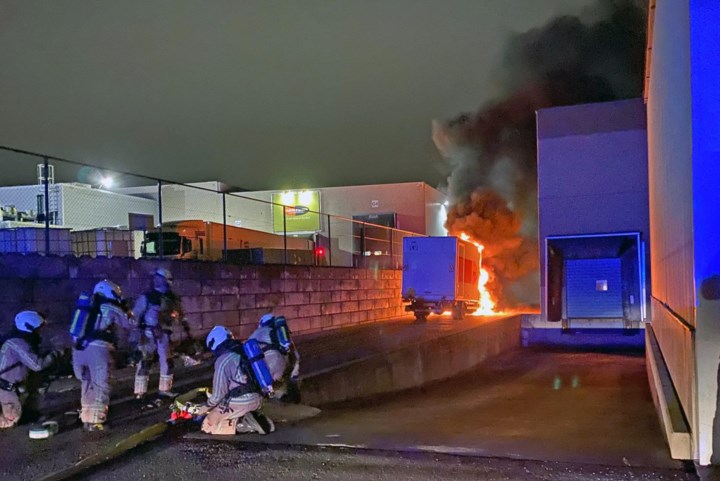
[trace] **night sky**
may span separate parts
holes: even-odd
[[[246,189],[293,188],[425,180],[436,187],[446,176],[430,135],[431,120],[473,110],[502,93],[503,52],[510,35],[540,26],[557,14],[579,14],[592,0],[384,0],[187,1],[173,0],[71,1],[53,2],[0,0],[0,143],[100,165],[182,181],[221,180]],[[34,162],[0,153],[0,184],[35,182]]]

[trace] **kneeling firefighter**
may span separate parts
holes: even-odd
[[[196,413],[206,416],[202,424],[202,431],[213,435],[232,435],[236,433],[255,433],[266,434],[274,431],[274,423],[259,411],[263,402],[262,390],[272,390],[272,381],[262,358],[262,353],[256,341],[251,341],[245,345],[234,339],[231,332],[223,326],[215,326],[208,335],[206,342],[207,346],[213,353],[216,359],[212,391],[206,403],[200,406]]]
[[[297,388],[297,381],[300,369],[300,356],[295,345],[291,340],[286,318],[282,316],[275,317],[270,312],[260,317],[259,326],[249,338],[257,340],[261,347],[267,364],[274,382],[274,397],[284,399],[284,396],[298,398],[294,401],[299,401],[299,392]]]
[[[95,285],[92,296],[81,294],[73,319],[70,331],[74,341],[73,356],[73,368],[76,378],[81,381],[81,410],[80,417],[86,431],[102,431],[107,417],[111,391],[111,373],[113,366],[112,352],[115,348],[116,337],[114,332],[116,328],[130,329],[132,325],[122,303],[122,292],[119,285],[104,279]]]
[[[38,372],[45,369],[62,356],[62,351],[54,351],[44,356],[39,356],[39,347],[41,343],[41,338],[38,331],[45,325],[45,318],[34,311],[22,311],[16,315],[12,332],[5,339],[0,350],[0,404],[2,408],[2,414],[0,418],[0,428],[9,428],[15,426],[19,421],[22,414],[22,407],[23,401],[27,394],[23,385],[26,380],[30,370]]]

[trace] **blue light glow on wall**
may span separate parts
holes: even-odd
[[[720,78],[720,28],[720,2],[716,0],[690,0],[690,30],[692,77],[693,191],[695,254],[695,280],[697,289],[703,280],[714,274],[720,273]]]

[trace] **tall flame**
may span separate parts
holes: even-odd
[[[492,315],[497,313],[494,311],[495,303],[486,287],[490,277],[489,272],[485,269],[481,267],[480,270],[480,274],[478,280],[478,289],[480,294],[479,309],[472,314],[473,316]],[[484,248],[484,246],[475,241],[471,240],[470,236],[461,232],[460,237],[464,240],[473,243],[478,249],[481,255]]]

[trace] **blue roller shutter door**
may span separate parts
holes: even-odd
[[[582,259],[565,261],[567,304],[567,318],[623,318],[622,291],[621,261],[618,257],[608,259]]]

